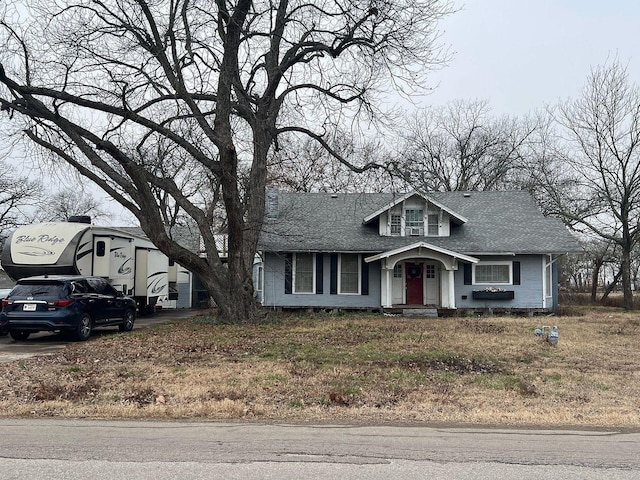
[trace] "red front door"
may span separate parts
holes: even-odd
[[[412,305],[423,305],[423,281],[422,264],[412,263],[406,262],[406,303]]]

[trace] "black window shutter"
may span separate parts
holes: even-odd
[[[316,256],[316,294],[323,294],[323,253],[317,253]]]
[[[292,273],[293,253],[286,253],[285,256],[285,294],[292,294]]]
[[[521,283],[521,268],[520,261],[514,261],[513,264],[513,285],[520,285]]]
[[[337,284],[338,262],[338,254],[332,253],[330,256],[330,294],[337,294]]]
[[[464,263],[464,285],[472,285],[472,265],[468,263]]]
[[[363,256],[361,263],[361,274],[362,272],[361,281],[361,295],[369,295],[369,264],[365,262],[364,258]]]

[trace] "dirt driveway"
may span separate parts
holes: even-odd
[[[0,364],[34,356],[53,353],[64,348],[71,341],[65,339],[63,336],[48,332],[39,332],[30,336],[27,340],[21,341],[15,341],[9,336],[0,337]],[[199,310],[194,310],[183,309],[179,310],[164,310],[153,315],[138,317],[136,320],[134,329],[147,328],[156,324],[196,315],[202,312]],[[117,326],[96,330],[93,335],[99,335],[102,333],[118,332]]]

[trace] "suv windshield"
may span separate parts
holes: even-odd
[[[64,284],[17,284],[11,292],[11,297],[30,297],[43,296],[59,298],[65,296],[65,291]]]

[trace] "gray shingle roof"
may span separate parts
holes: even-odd
[[[421,240],[434,245],[468,255],[499,253],[535,254],[576,252],[581,251],[576,240],[558,219],[544,217],[529,193],[517,191],[501,191],[497,192],[440,192],[428,194],[431,198],[466,218],[468,222],[462,225],[452,225],[450,237],[386,237],[378,235],[378,222],[374,220],[367,225],[363,225],[363,219],[401,195],[380,193],[343,194],[279,192],[276,218],[266,218],[259,246],[262,251],[381,252],[409,245]]]

